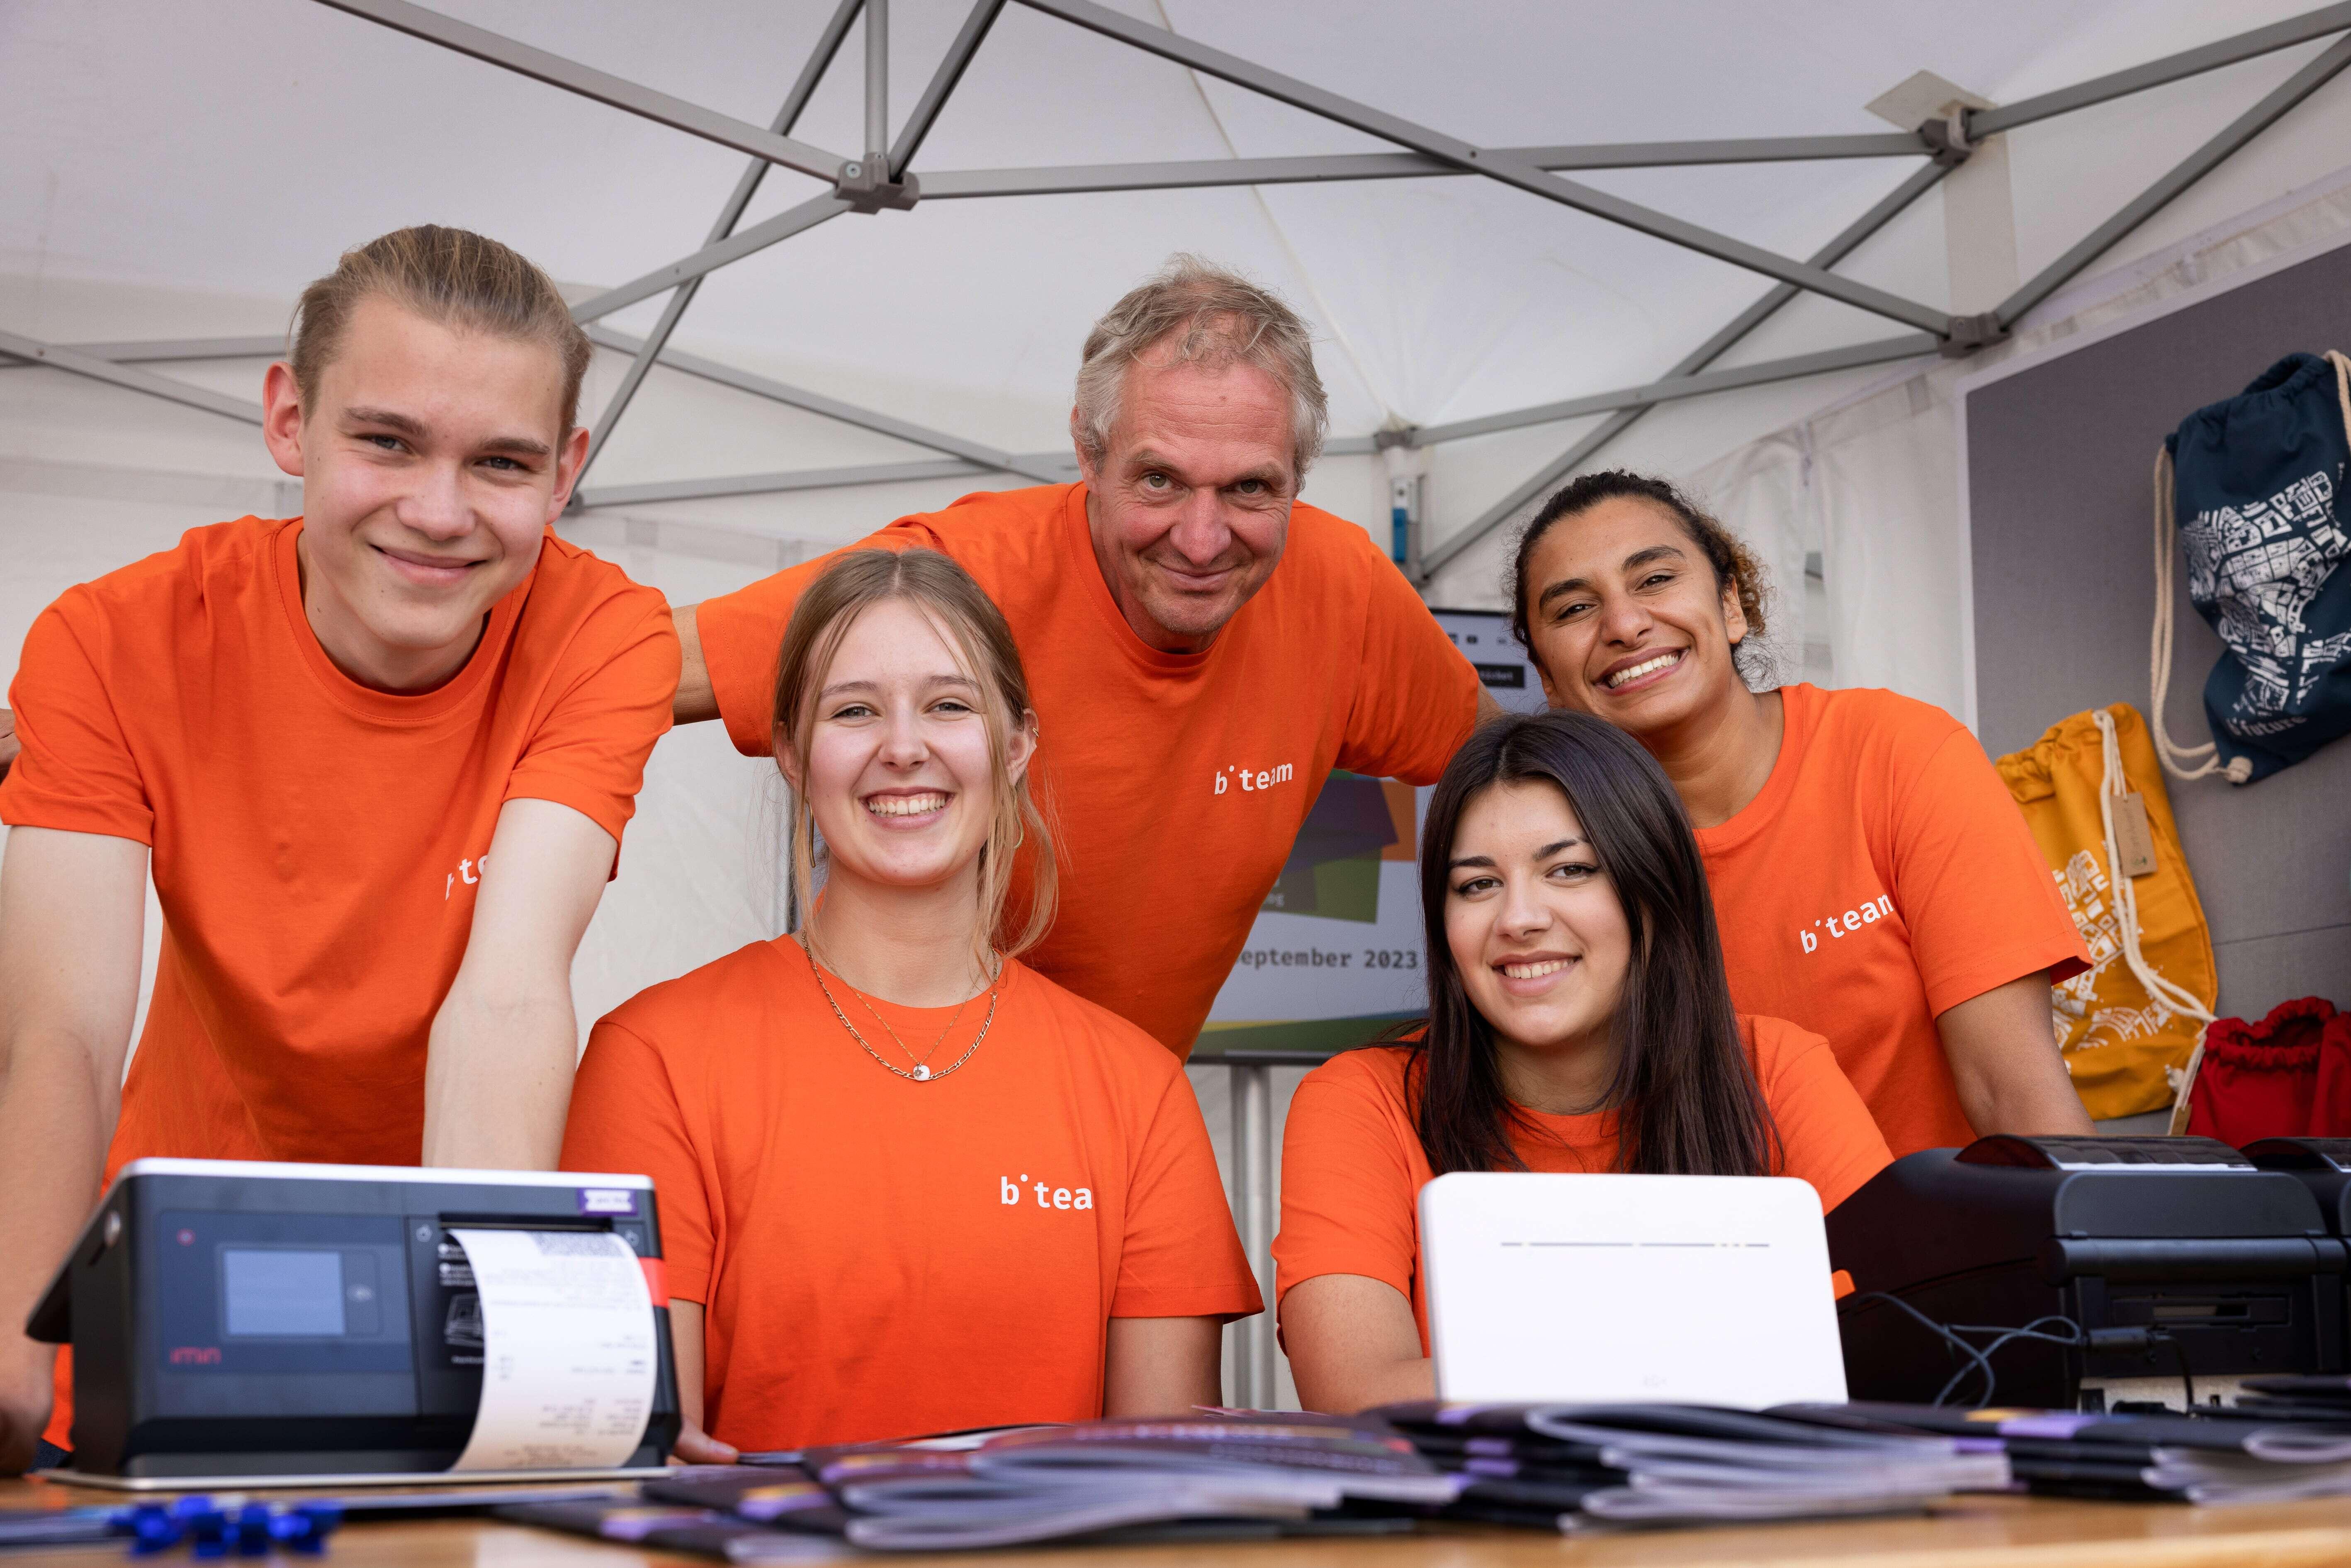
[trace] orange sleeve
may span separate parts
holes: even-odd
[[[152,845],[154,815],[141,771],[116,711],[110,682],[101,672],[104,627],[75,625],[62,601],[43,612],[28,632],[8,699],[22,750],[0,784],[0,822],[124,838]],[[81,635],[88,630],[98,651]]]
[[[1416,784],[1434,783],[1475,726],[1479,681],[1476,673],[1395,565],[1380,555],[1361,530],[1349,527],[1347,548],[1357,555],[1356,589],[1366,601],[1363,643],[1357,653],[1355,694],[1336,759],[1337,767],[1374,778],[1394,778]]]
[[[597,607],[574,646],[611,650],[579,673],[542,723],[509,777],[503,799],[542,799],[570,807],[595,821],[619,845],[643,781],[644,767],[653,745],[670,727],[680,664],[679,645],[668,605],[657,591],[631,584]]]
[[[713,1220],[701,1163],[680,1107],[675,1088],[662,1053],[634,1032],[608,1018],[596,1024],[575,1076],[560,1161],[566,1171],[645,1175],[653,1180],[662,1251],[672,1297],[698,1304],[706,1303],[713,1266]]]
[[[1891,1163],[1891,1151],[1867,1108],[1838,1064],[1827,1039],[1781,1019],[1761,1018],[1743,1020],[1757,1037],[1756,1050],[1765,1097],[1779,1135],[1782,1160],[1779,1174],[1801,1178],[1815,1188],[1825,1214]]]
[[[1280,1180],[1280,1225],[1273,1248],[1277,1267],[1276,1302],[1301,1281],[1325,1274],[1356,1274],[1387,1283],[1410,1301],[1417,1264],[1416,1183],[1412,1154],[1398,1142],[1403,1133],[1395,1111],[1374,1074],[1344,1054],[1307,1075],[1291,1100],[1284,1131]]]
[[[1114,1318],[1210,1316],[1227,1321],[1260,1312],[1264,1304],[1235,1229],[1204,1122],[1187,1079],[1180,1071],[1171,1071],[1136,1155],[1130,1182],[1118,1280],[1108,1314]],[[1164,1050],[1152,1040],[1151,1052],[1164,1059]]]
[[[1895,894],[1906,920],[1930,1012],[1935,1015],[2024,976],[2050,971],[2053,982],[2068,978],[2089,967],[2081,939],[2021,811],[1972,734],[1955,725],[1910,780],[1894,815]]]
[[[700,602],[695,608],[695,626],[703,658],[725,727],[737,750],[747,757],[769,758],[777,660],[785,630],[801,592],[841,554],[859,549],[941,548],[936,534],[919,517],[907,517],[852,544],[787,569],[734,592]]]

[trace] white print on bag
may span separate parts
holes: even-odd
[[[1858,908],[1814,921],[1813,925],[1826,930],[1832,937],[1840,938],[1882,918],[1890,918],[1894,913],[1889,895],[1881,895],[1875,900],[1865,903]],[[1800,929],[1798,934],[1802,953],[1810,954],[1820,946],[1820,938],[1813,931]]]
[[[2298,479],[2262,502],[2201,511],[2183,536],[2191,601],[2218,612],[2221,638],[2247,671],[2246,684],[2232,706],[2227,727],[2249,739],[2290,729],[2304,722],[2301,707],[2351,648],[2351,632],[2313,637],[2304,615],[2339,563],[2351,554],[2351,539],[2334,515],[2335,478],[2323,468]]]
[[[2137,1009],[2111,1002],[2100,1006],[2096,993],[2099,982],[2122,953],[2120,925],[2105,868],[2088,850],[2077,851],[2053,876],[2094,967],[2052,988],[2053,1025],[2062,1051],[2074,1051],[2095,1045],[2116,1044],[2162,1035],[2179,1014],[2158,997],[2147,997],[2146,1008]]]
[[[444,887],[444,902],[454,895],[454,888],[461,882],[468,885],[477,883],[480,879],[478,873],[486,867],[487,855],[484,855],[469,860],[461,860],[456,872],[449,873]]]
[[[1033,1184],[1037,1207],[1067,1210],[1094,1208],[1093,1197],[1090,1188],[1050,1187],[1042,1181]],[[1008,1177],[999,1176],[999,1200],[1003,1206],[1019,1206],[1023,1200],[1024,1184],[1030,1182],[1027,1173],[1022,1173],[1019,1183]]]
[[[1264,790],[1275,785],[1290,781],[1293,777],[1292,765],[1280,764],[1268,770],[1252,771],[1245,768],[1229,767],[1215,777],[1213,792],[1218,796],[1227,793],[1233,779],[1237,778],[1241,789],[1245,791]]]

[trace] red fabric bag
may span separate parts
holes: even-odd
[[[2339,1015],[2331,1001],[2314,997],[2280,1003],[2259,1024],[2228,1017],[2208,1027],[2189,1094],[2189,1113],[2186,1132],[2239,1147],[2268,1136],[2340,1135],[2351,1127],[2351,1015]]]
[[[2351,1136],[2351,1011],[2339,1011],[2325,1024],[2321,1034],[2316,1087],[2309,1134],[2314,1136]]]

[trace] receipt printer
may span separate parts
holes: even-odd
[[[2102,1346],[2012,1341],[1994,1359],[2001,1404],[2105,1409],[2112,1400],[2180,1399],[2185,1370],[2206,1398],[2249,1375],[2344,1372],[2346,1249],[2304,1183],[2208,1138],[1992,1137],[1959,1149],[1924,1150],[1896,1160],[1826,1217],[1833,1265],[1850,1273],[1855,1291],[1839,1304],[1848,1384],[1854,1400],[1931,1401],[1965,1363],[1937,1333],[1873,1291],[1892,1295],[1937,1324],[2021,1328],[2044,1318],[2070,1319],[2087,1336],[2101,1330]],[[2057,1338],[2074,1337],[2064,1322],[2041,1325]]]
[[[552,1265],[521,1282],[550,1297],[509,1319],[543,1340],[563,1322],[566,1252],[587,1255],[607,1287],[602,1310],[624,1312],[643,1357],[619,1369],[649,1394],[639,1437],[636,1409],[606,1406],[603,1469],[660,1466],[680,1425],[652,1183],[643,1176],[146,1159],[125,1166],[26,1326],[31,1338],[73,1346],[73,1471],[132,1485],[184,1478],[400,1476],[449,1470],[468,1449],[484,1401],[486,1348],[496,1354],[499,1322],[485,1326],[484,1295],[459,1233],[524,1232]],[[568,1413],[549,1394],[546,1448],[507,1468],[562,1467]],[[510,1405],[518,1360],[509,1355],[496,1385]],[[641,1294],[625,1257],[600,1231],[624,1240],[645,1283]]]

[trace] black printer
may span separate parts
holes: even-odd
[[[1855,1286],[1839,1308],[1850,1397],[1858,1400],[1931,1401],[1965,1362],[1940,1336],[1874,1292],[1887,1293],[1938,1324],[2021,1328],[2044,1316],[2068,1318],[2086,1333],[2117,1330],[2162,1331],[2124,1350],[2012,1341],[1994,1360],[2001,1404],[2103,1410],[2113,1398],[2179,1397],[2183,1369],[2209,1394],[2244,1375],[2344,1371],[2346,1248],[2304,1182],[2209,1138],[1992,1137],[1962,1148],[1919,1151],[1895,1162],[1826,1216],[1832,1261]]]
[[[636,1253],[653,1307],[655,1364],[650,1416],[624,1469],[660,1466],[681,1426],[653,1187],[644,1176],[152,1159],[125,1166],[26,1326],[30,1338],[74,1346],[73,1471],[113,1484],[152,1485],[192,1478],[392,1477],[447,1470],[466,1448],[482,1398],[485,1336],[473,1271],[454,1231],[514,1230],[617,1234]]]
[[[2351,1247],[2351,1138],[2282,1137],[2258,1141],[2246,1146],[2243,1153],[2259,1169],[2289,1173],[2308,1187],[2318,1205],[2322,1220],[2330,1234],[2346,1239]],[[2346,1312],[2346,1335],[2351,1335],[2351,1312]],[[2351,1343],[2346,1343],[2346,1365],[2351,1365]],[[2346,1275],[2346,1289],[2351,1289],[2351,1275]]]
[[[2241,1152],[2259,1169],[2290,1173],[2309,1188],[2319,1206],[2322,1220],[2330,1234],[2339,1237],[2351,1235],[2351,1138],[2277,1137],[2249,1144]]]

